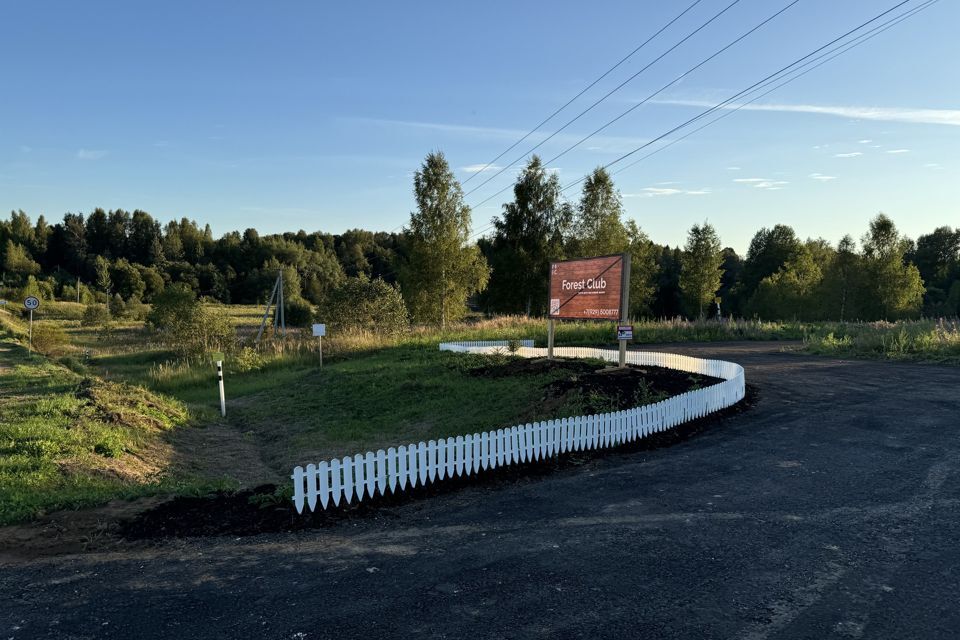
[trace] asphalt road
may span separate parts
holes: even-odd
[[[713,638],[960,638],[960,369],[927,365],[833,360],[779,352],[779,345],[754,343],[663,348],[739,361],[761,396],[756,407],[674,447],[632,454],[616,454],[505,487],[467,489],[390,509],[390,516],[345,521],[327,529],[257,537],[173,540],[148,548],[16,562],[0,567],[0,639],[7,638]]]

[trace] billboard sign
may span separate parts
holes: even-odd
[[[553,319],[573,319],[616,320],[620,319],[624,290],[624,274],[625,254],[614,255],[550,263],[549,311],[548,316]]]

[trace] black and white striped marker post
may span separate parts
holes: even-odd
[[[221,360],[216,361],[217,369],[217,373],[219,389],[221,413],[222,418],[226,416],[225,395],[223,377],[223,365]]]

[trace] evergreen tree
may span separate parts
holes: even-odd
[[[463,202],[462,191],[442,153],[429,153],[421,168],[414,175],[414,188],[417,210],[411,214],[409,231],[409,256],[401,272],[401,281],[406,300],[414,320],[442,326],[465,315],[467,298],[485,287],[489,277],[489,269],[477,246],[468,244],[471,225],[470,209]]]

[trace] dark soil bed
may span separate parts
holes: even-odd
[[[703,418],[686,423],[675,428],[617,448],[567,454],[537,463],[507,466],[463,478],[450,478],[396,494],[381,496],[326,511],[296,513],[285,486],[280,490],[271,484],[237,492],[219,492],[205,497],[178,497],[141,513],[137,517],[121,522],[118,532],[125,539],[134,540],[227,535],[239,536],[327,527],[346,520],[365,518],[382,519],[399,517],[393,507],[468,487],[496,490],[515,484],[527,482],[544,475],[580,467],[599,457],[630,454],[671,445],[689,438],[721,423],[727,418],[745,411],[755,403],[757,396],[755,388],[748,384],[746,398],[737,405]],[[630,373],[596,373],[595,367],[581,370],[583,377],[602,376],[606,385],[619,386],[618,376],[625,379],[638,374],[639,369],[632,369]],[[533,361],[532,367],[543,366]]]
[[[500,362],[466,369],[469,375],[500,378],[498,377],[533,375],[551,377],[552,381],[545,385],[541,402],[531,408],[534,415],[522,416],[525,420],[557,415],[557,409],[568,409],[559,413],[567,415],[588,415],[629,409],[655,402],[695,389],[721,383],[721,379],[654,366],[640,367],[629,365],[622,369],[611,367],[607,362],[576,359],[542,359],[510,358]]]

